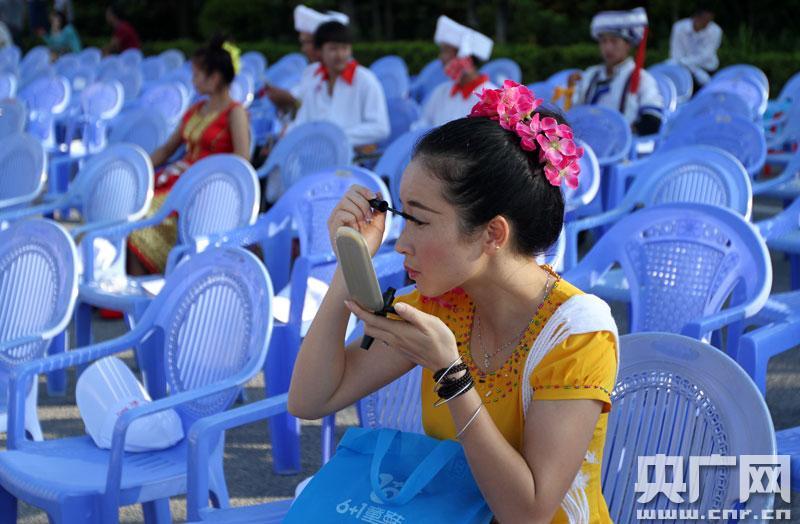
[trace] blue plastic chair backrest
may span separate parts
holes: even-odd
[[[275,169],[279,169],[282,191],[285,191],[304,176],[329,168],[346,165],[351,162],[352,152],[349,142],[343,130],[335,124],[327,121],[318,121],[301,124],[293,128],[277,143],[264,164],[259,170],[259,177],[265,177]]]
[[[119,54],[119,58],[126,68],[133,68],[138,69],[140,66],[144,58],[143,54],[140,49],[134,48],[130,48],[123,51]]]
[[[670,130],[659,147],[658,151],[667,151],[680,147],[691,145],[706,145],[718,147],[732,154],[742,163],[749,174],[754,177],[760,173],[766,161],[767,147],[763,127],[748,119],[737,116],[723,115],[710,116],[693,120],[683,119]]]
[[[634,490],[640,457],[662,455],[683,457],[684,478],[688,482],[689,457],[717,454],[736,458],[739,468],[741,455],[775,455],[776,447],[772,422],[767,406],[752,381],[737,363],[718,349],[694,339],[667,333],[637,333],[620,338],[620,365],[617,383],[611,395],[613,407],[609,415],[602,469],[603,493],[613,522],[637,522],[636,512],[662,510],[677,512],[692,509],[704,516],[712,509],[720,511],[735,508],[740,500],[737,470],[727,467],[701,467],[699,499],[696,503],[671,503],[663,492],[645,504],[636,501],[642,495]],[[770,506],[774,495],[752,494],[744,507],[757,515]]]
[[[579,69],[569,68],[571,69],[565,69],[557,72],[548,77],[546,81],[549,84],[554,88],[557,87],[563,87],[567,86],[569,76],[574,73],[582,73],[583,71]]]
[[[375,173],[388,183],[389,189],[394,200],[397,201],[399,197],[399,193],[400,181],[403,173],[411,158],[415,145],[422,136],[430,130],[427,129],[419,129],[405,133],[393,141],[386,149],[378,161],[374,169]]]
[[[255,51],[248,51],[241,56],[241,62],[243,67],[246,66],[250,68],[256,75],[254,79],[258,81],[261,79],[266,71],[268,63],[265,57],[261,52]]]
[[[183,84],[175,81],[170,81],[159,83],[148,88],[141,94],[140,98],[141,106],[157,110],[161,114],[171,127],[177,125],[181,118],[188,108],[189,104],[189,94]]]
[[[656,80],[659,91],[661,95],[664,106],[664,112],[668,116],[676,111],[678,102],[677,89],[674,83],[670,77],[657,71],[655,72],[650,72],[651,76]]]
[[[27,107],[23,100],[11,98],[0,99],[0,139],[13,134],[20,133],[24,131],[27,119]]]
[[[240,103],[244,107],[246,108],[250,106],[254,98],[255,84],[254,78],[249,74],[243,70],[235,77],[230,87],[230,95],[232,99]]]
[[[766,301],[771,287],[771,265],[766,245],[756,230],[737,213],[724,208],[692,203],[672,203],[642,209],[621,219],[598,241],[578,266],[603,272],[618,262],[629,284],[632,305],[631,332],[660,331],[679,333],[688,323],[717,312],[727,303],[727,308],[750,303],[746,316],[754,315]]]
[[[370,69],[377,77],[383,87],[386,98],[404,98],[408,97],[410,80],[407,66],[403,58],[396,55],[388,55],[377,60],[370,65]]]
[[[18,221],[0,233],[0,343],[31,336],[39,339],[0,353],[0,359],[6,366],[43,357],[51,338],[63,331],[69,323],[78,290],[77,252],[73,241],[63,228],[54,222],[42,219]],[[4,390],[0,397],[7,396]]]
[[[57,73],[66,77],[69,71],[81,66],[81,62],[77,53],[66,53],[68,54],[61,55],[55,62],[54,66]]]
[[[251,165],[242,158],[232,154],[215,154],[207,157],[190,166],[181,176],[173,187],[159,212],[178,212],[178,243],[188,243],[201,236],[224,232],[254,223],[258,212],[260,192],[257,177]]]
[[[427,97],[438,85],[450,81],[444,71],[444,67],[441,61],[437,58],[427,63],[414,80],[410,88],[410,93],[418,102],[422,103]]]
[[[296,52],[294,52],[283,56],[273,65],[277,65],[288,66],[292,68],[298,72],[302,72],[308,64],[308,60],[304,54]]]
[[[579,161],[580,172],[578,188],[572,189],[564,184],[563,188],[565,203],[565,212],[568,213],[588,204],[593,201],[599,191],[600,185],[601,172],[599,163],[595,154],[591,147],[585,142],[578,140],[577,145],[584,148],[584,154]]]
[[[95,47],[88,47],[81,50],[78,54],[79,60],[81,61],[82,65],[87,67],[96,68],[100,63],[102,59],[102,51]]]
[[[689,202],[721,207],[734,211],[746,220],[750,219],[752,208],[752,187],[750,177],[742,164],[731,154],[714,146],[691,145],[671,150],[667,153],[658,152],[644,159],[618,166],[618,175],[624,176],[635,175],[634,181],[619,206],[625,209],[631,209],[675,202]]]
[[[728,92],[737,94],[746,102],[747,106],[750,110],[751,118],[755,121],[760,121],[766,110],[768,102],[768,93],[766,89],[755,80],[749,77],[744,77],[727,76],[718,79],[714,78],[701,89],[700,93],[709,92]]]
[[[420,391],[421,387],[421,367],[417,366],[392,382],[359,400],[356,404],[357,411],[361,426],[369,429],[386,428],[422,434],[424,430],[422,420]],[[351,341],[360,339],[363,334],[363,324],[360,323],[349,339]],[[412,293],[416,288],[414,284],[401,289],[396,292],[397,297]]]
[[[144,58],[140,65],[140,67],[144,82],[156,82],[162,78],[168,70],[165,67],[164,61],[157,56],[150,56],[145,58]]]
[[[409,131],[411,125],[419,119],[421,113],[421,109],[418,103],[412,99],[408,98],[387,98],[387,104],[390,122],[390,135],[381,145],[390,144],[399,137]]]
[[[25,84],[32,80],[43,71],[50,67],[50,52],[48,48],[44,46],[36,46],[26,53],[19,63],[19,72],[21,83]]]
[[[734,64],[723,68],[719,70],[713,75],[712,80],[730,79],[747,79],[757,84],[763,88],[768,96],[769,88],[769,81],[767,76],[762,70],[755,66],[750,64]]]
[[[168,275],[163,289],[147,308],[140,322],[144,329],[151,330],[164,347],[160,355],[170,395],[230,379],[253,376],[260,370],[264,362],[273,324],[271,306],[273,295],[272,284],[264,266],[254,255],[242,248],[208,249],[190,257],[180,264]],[[219,412],[229,407],[238,395],[240,388],[234,387],[223,392],[176,408],[187,431],[197,419]]]
[[[670,78],[675,86],[679,105],[690,99],[693,91],[693,80],[690,71],[684,66],[676,63],[662,62],[647,68],[651,74],[659,73]]]
[[[81,97],[81,103],[84,115],[94,120],[109,120],[117,115],[121,109],[125,99],[124,89],[121,83],[115,80],[100,80],[92,84],[83,90]]]
[[[121,143],[134,143],[150,154],[168,139],[169,131],[167,123],[159,113],[150,111],[145,108],[132,108],[121,113],[111,122],[108,140],[110,144]]]
[[[19,48],[15,45],[7,45],[0,49],[0,65],[7,64],[16,67],[19,65],[21,57],[21,52]]]
[[[392,200],[385,185],[376,174],[366,169],[354,166],[349,166],[332,169],[328,169],[302,178],[283,196],[281,206],[291,213],[297,228],[301,256],[318,256],[333,255],[327,222],[333,209],[352,185],[357,184],[386,195],[384,199],[392,206]],[[391,228],[392,217],[387,217],[386,235]]]
[[[481,72],[489,76],[490,81],[497,86],[502,86],[505,80],[512,80],[516,82],[521,82],[522,76],[521,70],[519,66],[514,60],[507,58],[498,58],[488,62],[481,68]]]
[[[47,149],[53,148],[55,144],[54,115],[64,112],[69,105],[71,93],[70,85],[64,77],[52,76],[38,79],[23,87],[18,96],[26,103],[29,111],[28,116],[27,131],[42,141]]]
[[[738,95],[734,93],[721,91],[717,92],[710,92],[702,91],[690,101],[680,107],[661,128],[661,135],[666,136],[672,128],[687,121],[692,121],[710,116],[724,115],[737,116],[751,120],[750,109],[745,101]]]
[[[64,200],[69,206],[80,210],[84,222],[90,223],[103,222],[132,221],[143,217],[149,208],[153,193],[153,168],[147,153],[134,144],[113,144],[90,158],[80,170],[71,184]]]
[[[21,132],[16,133],[0,138],[0,210],[18,205],[32,202],[42,190],[45,182],[47,158],[41,143],[34,138]],[[3,111],[2,102],[0,102],[0,111]]]
[[[96,73],[94,68],[79,64],[73,68],[64,68],[59,70],[59,74],[67,79],[72,90],[71,105],[76,107],[80,105],[80,94],[84,89],[95,81],[96,77]]]
[[[183,53],[179,50],[175,49],[169,49],[162,52],[159,57],[164,64],[166,71],[170,71],[182,67],[185,61],[185,57]]]
[[[96,68],[97,78],[101,80],[114,79],[122,72],[124,66],[120,58],[115,55],[110,55],[103,58],[100,63]]]
[[[530,91],[534,94],[536,98],[540,98],[546,102],[551,102],[553,97],[554,91],[554,86],[545,81],[538,82],[532,83],[527,86]]]
[[[631,129],[622,114],[613,109],[601,106],[584,105],[571,108],[566,115],[567,121],[574,131],[575,136],[588,144],[594,152],[601,168],[618,163],[627,158],[632,145],[632,136]]]

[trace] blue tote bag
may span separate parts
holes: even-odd
[[[492,515],[472,476],[461,445],[451,440],[440,441],[424,435],[388,429],[349,428],[331,460],[320,469],[293,504],[283,524],[332,523],[414,524],[450,522],[469,524],[486,524],[491,521]]]

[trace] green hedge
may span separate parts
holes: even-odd
[[[529,44],[500,44],[495,46],[493,57],[508,57],[514,59],[522,68],[524,81],[528,83],[545,78],[555,72],[570,67],[585,68],[600,61],[596,43],[581,43],[568,46],[546,47]],[[800,51],[779,51],[755,52],[747,50],[740,46],[730,46],[721,48],[719,56],[722,66],[738,63],[746,63],[755,65],[763,70],[770,80],[771,96],[775,97],[789,77],[800,69]],[[416,73],[427,63],[438,56],[438,48],[431,41],[394,41],[390,42],[370,42],[354,44],[354,55],[362,64],[368,64],[385,55],[396,54],[404,58],[412,74]],[[298,45],[293,43],[261,41],[239,43],[243,51],[257,50],[263,53],[271,64],[287,53],[298,51]],[[147,54],[156,54],[171,48],[181,49],[188,57],[201,43],[188,39],[164,41],[145,42],[143,51]],[[651,64],[664,60],[668,51],[660,49],[649,49],[647,63]],[[86,45],[102,45],[107,41],[91,39]]]

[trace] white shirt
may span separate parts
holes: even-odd
[[[321,74],[315,74],[301,98],[301,106],[290,128],[302,123],[323,120],[335,123],[343,129],[353,147],[377,143],[389,136],[390,126],[387,105],[382,86],[376,77],[368,68],[358,65],[350,85],[340,75],[335,82],[332,94],[329,94],[327,81],[323,79]]]
[[[293,97],[298,100],[301,100],[303,95],[309,86],[314,84],[315,77],[315,73],[320,67],[320,62],[315,62],[306,66],[301,75],[300,81],[289,90]]]
[[[583,74],[575,90],[574,99],[574,105],[588,104],[605,106],[621,111],[628,123],[632,125],[637,122],[642,115],[649,114],[663,120],[663,100],[656,81],[646,70],[641,69],[638,92],[634,94],[629,92],[629,81],[635,68],[635,61],[630,57],[613,68],[611,78],[607,74],[606,66],[602,64],[590,67]]]
[[[411,128],[415,129],[436,127],[456,119],[468,116],[473,106],[479,102],[478,94],[484,89],[494,89],[498,88],[487,79],[487,80],[475,87],[470,95],[465,98],[460,90],[452,93],[455,83],[451,82],[442,83],[434,89],[424,106],[419,120],[413,124]]]
[[[692,18],[686,18],[675,23],[672,28],[670,40],[670,59],[682,64],[690,69],[698,82],[703,86],[710,78],[709,73],[715,71],[719,66],[717,51],[720,46],[722,35],[722,29],[712,21],[702,31],[694,31]]]

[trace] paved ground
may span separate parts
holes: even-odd
[[[318,422],[304,423],[302,440],[303,474],[281,477],[272,473],[268,432],[265,422],[228,432],[226,448],[226,476],[233,505],[248,505],[264,501],[291,497],[298,482],[315,472],[320,467],[320,427]],[[769,365],[767,400],[776,430],[800,424],[800,346],[771,360]],[[46,439],[83,434],[83,426],[74,402],[74,376],[70,376],[69,396],[58,398],[48,397],[43,382],[40,391],[39,407]],[[773,292],[785,291],[789,288],[788,265],[782,256],[773,256],[774,279]],[[118,336],[124,332],[123,322],[97,320],[95,335],[98,341]],[[36,509],[24,506],[20,510],[19,523],[31,524],[47,523],[46,515]],[[346,427],[358,424],[353,408],[341,412],[337,419],[339,437]],[[126,523],[143,522],[139,507],[126,507],[121,510],[121,521]],[[259,376],[247,386],[248,398],[254,400],[263,398],[263,378]],[[183,499],[174,499],[171,503],[174,520],[179,523],[185,519],[185,507]],[[627,322],[620,309],[612,304],[621,332],[625,332]],[[800,521],[800,502],[797,497],[793,505],[794,521]],[[755,211],[755,218],[774,210],[758,206]],[[0,436],[0,446],[5,447],[5,436]]]

